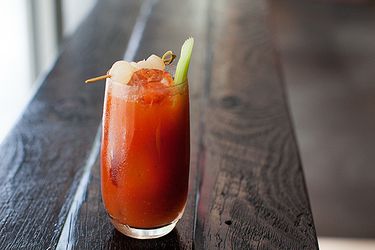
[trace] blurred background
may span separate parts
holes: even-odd
[[[8,0],[0,2],[0,8],[3,12],[0,16],[0,29],[2,33],[0,41],[0,71],[2,78],[0,82],[0,143],[17,120],[25,106],[28,102],[42,81],[43,77],[53,65],[58,55],[64,40],[73,34],[78,25],[90,11],[95,4],[96,0],[82,0],[78,1],[70,0]]]
[[[348,0],[344,1],[304,0],[269,0],[269,14],[275,41],[280,57],[290,109],[296,132],[320,246],[322,250],[345,249],[375,249],[375,73],[375,1],[365,1]],[[0,96],[0,142],[4,139],[41,83],[44,76],[54,64],[65,41],[70,37],[95,4],[97,0],[9,0],[0,2],[1,11],[0,24],[3,33],[0,42],[0,72],[2,76]]]
[[[286,0],[280,1],[271,1],[271,14],[275,32],[275,38],[280,55],[291,114],[295,129],[317,232],[321,249],[375,249],[375,72],[375,1]]]

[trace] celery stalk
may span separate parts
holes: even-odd
[[[174,80],[175,84],[178,84],[183,82],[187,80],[187,76],[191,57],[193,47],[194,43],[194,38],[191,37],[185,41],[181,49],[181,52],[179,60],[177,64]]]

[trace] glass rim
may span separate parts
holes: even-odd
[[[121,86],[122,88],[135,89],[133,90],[141,88],[143,86],[137,85],[130,85],[121,83],[117,81],[110,79],[112,78],[107,78],[106,80],[106,84],[108,83],[112,84],[116,84],[117,86]],[[163,87],[163,89],[171,89],[186,85],[188,84],[188,79],[185,80],[185,81],[175,84],[175,83],[172,85]]]
[[[123,85],[120,87],[125,88],[132,90],[140,89],[142,86],[136,85],[130,85],[121,83],[117,81],[112,80],[111,78],[107,78],[107,81],[111,81],[111,83],[113,83],[117,85]],[[188,83],[188,78],[186,78],[186,80],[182,82],[178,83],[173,83],[172,85],[168,86],[164,86],[163,90],[164,89],[171,89],[176,88],[180,86],[182,86]],[[174,75],[176,68],[176,66],[174,65],[168,64],[170,65],[166,65],[164,71],[168,72],[172,75]]]
[[[108,81],[109,81],[114,84],[121,87],[122,88],[126,88],[130,90],[136,90],[141,88],[143,86],[137,85],[130,85],[121,83],[117,81],[113,80],[110,77],[106,79],[106,85]],[[171,89],[186,85],[187,85],[188,81],[188,76],[185,81],[178,83],[173,83],[172,85],[168,86],[164,86],[163,89]],[[163,70],[173,75],[174,75],[176,68],[176,66],[171,64],[167,65],[165,65],[165,69]]]

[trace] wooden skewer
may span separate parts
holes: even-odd
[[[162,57],[163,62],[167,65],[171,64],[176,57],[176,55],[171,51],[166,51]],[[85,83],[92,83],[97,81],[107,79],[105,78],[109,78],[112,76],[109,74],[105,74],[107,75],[104,75],[92,78],[86,80]]]
[[[162,59],[165,64],[166,65],[167,65],[171,64],[176,57],[176,55],[171,51],[167,51],[167,53],[166,51],[162,57]]]
[[[92,78],[86,80],[85,83],[92,83],[97,81],[107,79],[105,78],[109,78],[112,76],[108,74],[107,74],[105,75],[104,75]]]

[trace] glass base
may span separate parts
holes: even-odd
[[[169,233],[173,230],[179,219],[177,219],[171,223],[167,225],[157,228],[144,229],[140,228],[135,228],[121,223],[112,218],[111,217],[111,221],[114,226],[118,231],[127,236],[132,238],[141,239],[153,239],[161,237]]]

